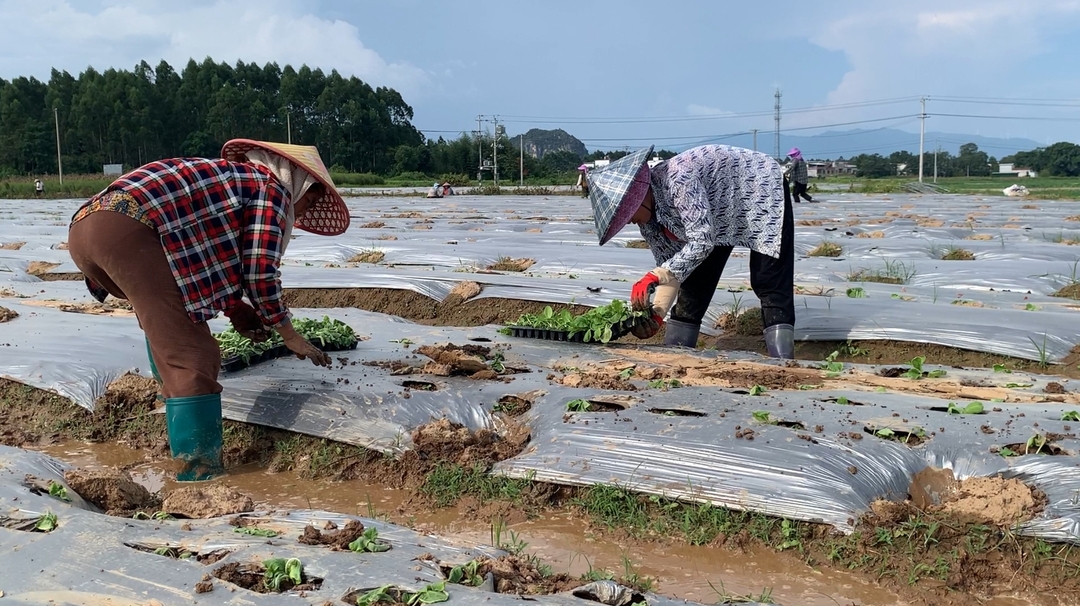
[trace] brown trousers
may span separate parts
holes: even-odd
[[[217,380],[221,362],[219,348],[206,322],[193,322],[186,312],[181,293],[167,260],[159,238],[153,229],[134,219],[117,212],[102,210],[93,213],[74,224],[69,231],[69,252],[74,262],[86,277],[98,284],[113,296],[129,301],[146,336],[162,382],[162,394],[165,399],[221,393],[222,389]]]

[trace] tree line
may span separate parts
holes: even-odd
[[[925,153],[923,157],[923,175],[931,175],[936,174],[941,177],[990,176],[998,171],[999,160],[978,149],[976,144],[968,143],[960,146],[958,155],[954,156],[948,152]],[[1002,157],[1000,162],[1013,163],[1015,167],[1033,169],[1041,176],[1080,177],[1080,146],[1067,142],[1060,142],[1046,147]],[[886,156],[878,154],[863,154],[852,157],[849,161],[856,166],[856,176],[870,178],[877,178],[903,176],[918,176],[919,156],[908,151],[899,151]]]

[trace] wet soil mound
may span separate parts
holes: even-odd
[[[429,465],[433,461],[452,463],[468,467],[479,465],[489,468],[496,462],[511,458],[523,450],[529,439],[528,428],[513,424],[502,434],[486,429],[472,431],[460,425],[445,419],[441,419],[432,423],[417,428],[412,434],[414,449],[410,452]]]
[[[133,480],[128,473],[117,470],[109,470],[93,471],[77,469],[67,471],[64,475],[65,481],[71,489],[84,499],[107,513],[129,512],[152,507],[155,500],[148,490]]]
[[[306,574],[302,575],[303,584],[294,584],[290,578],[283,578],[276,590],[268,586],[264,568],[261,564],[251,563],[246,564],[233,562],[219,567],[212,572],[213,576],[221,580],[255,592],[265,594],[292,591],[306,591],[317,590],[321,587],[322,579],[310,577]]]
[[[364,534],[364,525],[356,520],[350,520],[344,528],[338,529],[334,526],[320,530],[312,526],[305,527],[299,539],[300,543],[307,545],[325,545],[336,551],[348,551],[348,545]]]
[[[958,516],[976,518],[997,526],[1007,526],[1032,519],[1042,510],[1045,498],[1016,478],[1005,479],[998,477],[976,477],[960,481],[955,488],[954,494],[944,500],[940,507],[940,511]]]
[[[1080,283],[1076,283],[1065,287],[1056,292],[1053,296],[1059,297],[1076,299],[1080,300]]]
[[[173,491],[164,499],[162,510],[177,517],[201,519],[211,518],[254,511],[254,504],[251,498],[230,487],[216,484],[203,486],[188,486]]]

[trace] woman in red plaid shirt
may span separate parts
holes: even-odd
[[[108,295],[129,300],[145,333],[152,368],[161,385],[172,455],[186,462],[178,480],[205,480],[222,472],[221,386],[217,381],[221,361],[219,347],[206,322],[223,311],[237,331],[256,341],[265,340],[274,329],[297,356],[322,366],[330,365],[329,357],[298,334],[282,299],[279,266],[294,227],[324,236],[344,233],[350,223],[348,210],[336,190],[316,148],[238,139],[225,143],[220,159],[181,158],[152,162],[120,177],[76,211],[70,226],[69,251],[93,295],[101,302]]]

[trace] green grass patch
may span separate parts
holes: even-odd
[[[533,482],[527,479],[513,479],[489,474],[485,466],[480,464],[470,467],[454,464],[443,463],[435,467],[426,477],[418,491],[429,497],[440,507],[452,506],[466,496],[472,496],[483,502],[496,500],[520,503]]]
[[[848,282],[872,282],[901,285],[908,284],[916,274],[914,263],[906,264],[901,261],[885,260],[885,268],[862,268],[848,274]]]

